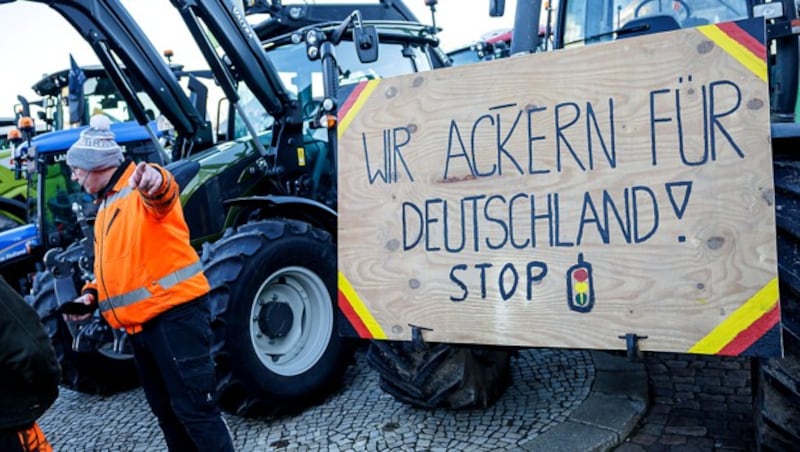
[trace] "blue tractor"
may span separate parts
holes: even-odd
[[[36,135],[31,117],[23,116],[21,134],[13,143],[12,170],[16,178],[25,180],[27,184],[26,197],[5,201],[8,206],[2,208],[28,223],[0,231],[0,272],[10,284],[23,294],[30,290],[32,276],[41,269],[40,263],[46,251],[55,247],[65,247],[82,237],[72,206],[74,202],[90,207],[91,203],[78,185],[70,180],[70,172],[65,161],[65,152],[87,126],[90,113],[103,113],[112,120],[111,130],[128,155],[135,160],[165,163],[172,159],[163,148],[172,144],[170,130],[159,130],[155,115],[161,109],[147,98],[132,105],[124,99],[116,88],[111,76],[102,66],[82,67],[81,108],[76,122],[71,122],[67,90],[71,78],[69,69],[48,74],[32,87],[42,98],[32,103],[20,96],[20,111],[30,114],[30,106],[39,106],[37,121],[44,126],[45,131]],[[194,88],[205,102],[204,86],[195,83]],[[210,138],[210,134],[205,134],[208,138],[192,144],[200,150]],[[183,75],[180,67],[174,65],[173,70],[178,78]],[[133,112],[141,110],[142,121]],[[118,73],[124,74],[124,68],[119,68]]]

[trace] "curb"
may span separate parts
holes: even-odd
[[[648,384],[646,367],[642,361],[632,362],[625,357],[598,351],[590,351],[595,367],[595,378],[588,397],[569,416],[566,420],[521,445],[523,450],[538,451],[574,451],[578,450],[597,451],[607,451],[622,443],[633,430],[648,408]]]

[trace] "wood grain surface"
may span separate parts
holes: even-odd
[[[587,47],[499,60],[374,81],[340,134],[339,152],[338,253],[340,273],[389,339],[410,340],[412,325],[421,327],[426,341],[624,350],[620,336],[630,332],[649,337],[639,345],[644,350],[685,352],[777,277],[768,91],[766,81],[694,28]],[[573,298],[578,292],[588,295],[582,302]]]

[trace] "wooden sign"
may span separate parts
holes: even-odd
[[[776,244],[764,22],[749,21],[706,26],[574,49],[518,57],[367,82],[357,85],[340,111],[338,230],[339,304],[361,338],[408,340],[417,326],[426,342],[441,342],[624,350],[626,335],[647,336],[638,343],[641,350],[723,354],[780,355]]]

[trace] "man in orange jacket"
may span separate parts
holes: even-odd
[[[134,357],[147,400],[161,427],[170,451],[233,451],[230,433],[217,407],[214,366],[211,354],[212,335],[207,295],[210,289],[197,253],[190,245],[188,230],[179,200],[179,188],[172,174],[156,165],[125,160],[105,116],[95,116],[77,142],[68,150],[66,160],[72,171],[72,179],[94,196],[99,207],[94,226],[95,242],[94,281],[87,283],[77,301],[97,307],[112,328],[124,328],[130,336]],[[68,320],[86,319],[88,315],[70,314]]]

